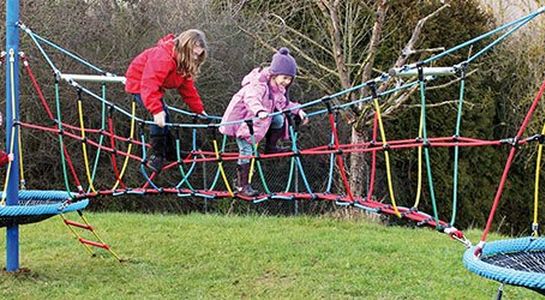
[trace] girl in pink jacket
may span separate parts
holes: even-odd
[[[242,81],[242,87],[232,98],[222,118],[222,123],[241,120],[246,120],[258,117],[252,124],[254,132],[254,141],[258,144],[265,136],[265,153],[278,153],[286,150],[275,146],[280,138],[288,138],[287,122],[282,114],[271,117],[271,113],[296,107],[298,104],[289,100],[287,91],[296,76],[297,66],[295,60],[289,53],[288,48],[282,48],[273,55],[270,67],[253,69]],[[239,156],[251,156],[253,152],[251,134],[247,123],[243,122],[230,125],[221,126],[219,130],[223,134],[235,137],[239,151]],[[237,161],[237,177],[235,181],[235,187],[239,194],[254,197],[259,193],[252,188],[248,181],[250,166],[249,159],[244,158]],[[292,112],[300,117],[305,124],[308,120],[304,111],[300,109],[293,109]]]

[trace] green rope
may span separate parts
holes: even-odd
[[[220,175],[220,171],[219,167],[217,167],[215,177],[211,186],[209,190],[213,190],[215,187],[219,179]],[[224,152],[227,139],[227,136],[223,135],[222,144],[220,150],[222,152]]]
[[[294,173],[295,165],[295,157],[291,157],[290,162],[290,169],[288,179],[288,181],[284,192],[286,193],[289,191],[292,181]],[[296,143],[297,137],[297,133],[295,133],[293,137],[292,144],[292,151],[295,151],[297,148]]]
[[[177,184],[177,188],[178,187],[182,186],[185,182],[188,187],[191,191],[195,191],[189,180],[189,175],[186,175],[181,163],[178,163],[178,166],[182,176],[182,178],[181,182]],[[181,156],[180,141],[179,137],[177,135],[176,140],[176,148],[177,158],[178,162],[181,162],[182,160]],[[194,161],[193,164],[195,163]],[[188,172],[190,171],[189,169]]]
[[[435,195],[434,190],[430,158],[429,149],[430,148],[424,147],[427,174],[431,200],[432,202],[434,217],[436,223],[436,227],[439,228],[439,221],[437,208]],[[421,119],[423,131],[423,143],[425,146],[428,142],[426,123],[426,108],[425,87],[425,83],[422,77],[419,80],[420,87],[421,105]]]
[[[454,149],[454,157],[453,192],[452,215],[450,223],[451,226],[454,226],[457,213],[457,203],[458,181],[459,157],[459,145],[457,144]],[[460,135],[462,112],[463,103],[465,87],[465,73],[463,70],[462,73],[460,88],[458,108],[456,125],[455,132],[455,137],[459,137]]]
[[[99,140],[99,144],[96,155],[91,178],[91,181],[94,182],[95,177],[101,152],[102,145],[103,145],[104,136],[105,135],[101,134]],[[102,102],[101,132],[105,130],[106,109],[106,105],[105,101],[100,101]],[[106,88],[105,84],[102,84],[102,96],[104,100],[106,100]],[[87,192],[89,192],[91,188],[89,188]]]
[[[61,162],[63,173],[65,186],[66,190],[70,193],[71,192],[68,177],[65,158],[64,151],[63,152],[64,148],[63,138],[62,134],[59,133],[59,143],[61,155]],[[62,123],[60,107],[60,103],[59,84],[57,80],[55,83],[55,98],[57,118],[57,125],[60,132],[63,130]]]
[[[259,153],[257,148],[257,144],[256,144],[254,135],[252,133],[251,138],[251,140],[257,167],[260,177],[261,181],[266,193],[268,194],[272,194],[271,193],[266,182],[262,168],[260,160],[258,159],[259,157]]]

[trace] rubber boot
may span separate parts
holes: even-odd
[[[147,166],[155,172],[159,173],[161,171],[165,161],[166,143],[166,135],[152,135],[150,138],[151,149],[150,154],[148,161]]]
[[[253,197],[258,195],[259,193],[258,191],[254,190],[250,184],[249,183],[249,177],[250,165],[248,162],[247,164],[237,165],[237,170],[236,168],[237,174],[236,184],[235,186],[238,192],[241,196]]]
[[[176,144],[176,140],[173,135],[169,132],[166,136],[166,154],[165,156],[166,160],[170,162],[178,160]]]
[[[276,153],[289,152],[291,148],[281,147],[277,146],[278,141],[284,136],[284,127],[276,129],[269,129],[266,135],[265,152],[265,154],[271,154]]]

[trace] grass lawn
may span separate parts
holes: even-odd
[[[40,223],[22,226],[20,230],[21,242],[21,266],[30,270],[16,275],[4,273],[0,275],[0,299],[139,299],[226,298],[313,299],[317,298],[404,299],[492,299],[499,284],[474,275],[464,268],[461,260],[465,247],[432,230],[389,227],[367,220],[338,220],[326,217],[297,217],[227,216],[196,214],[186,215],[152,215],[121,213],[87,213],[90,222],[97,227],[103,238],[127,261],[121,264],[101,251],[97,257],[92,257],[75,241],[58,217]],[[507,286],[503,299],[537,299],[539,295],[524,289]],[[1,265],[5,267],[5,234],[0,235]],[[465,233],[474,242],[480,238],[480,231],[470,231]]]

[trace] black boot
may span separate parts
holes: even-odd
[[[154,171],[158,173],[161,171],[165,161],[166,147],[166,135],[151,135],[150,138],[151,149],[147,165],[150,168]]]
[[[238,193],[242,196],[252,197],[256,196],[260,193],[259,192],[253,189],[251,185],[249,183],[249,177],[250,165],[251,164],[247,163],[246,164],[238,165],[236,170],[237,172],[237,177],[235,186]]]
[[[174,136],[169,132],[166,136],[166,153],[165,157],[167,161],[177,161],[178,159],[176,144],[176,140]]]
[[[277,146],[277,142],[283,137],[284,133],[284,127],[277,129],[269,129],[266,135],[265,152],[265,154],[271,154],[276,153],[289,152],[291,148]]]

